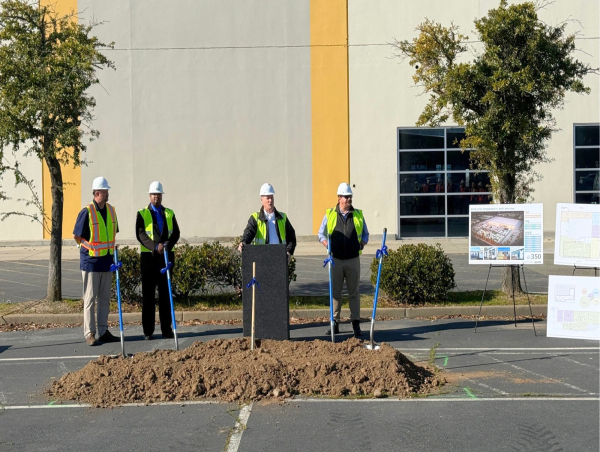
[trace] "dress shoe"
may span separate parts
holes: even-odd
[[[86,337],[86,341],[87,345],[92,346],[98,345],[97,344],[97,342],[95,338],[95,335],[91,333],[89,333]]]
[[[120,340],[119,338],[113,335],[107,330],[103,335],[98,338],[98,341],[104,343],[115,342],[119,342]]]
[[[339,326],[337,321],[334,321],[334,334],[339,334]],[[331,335],[331,327],[327,329],[325,334],[327,335]]]
[[[144,340],[152,340],[153,338],[153,336],[151,335],[145,335],[144,338]]]
[[[356,337],[358,337],[362,336],[362,332],[360,326],[360,320],[353,320],[352,322],[352,326],[355,338]]]
[[[174,338],[174,334],[171,330],[170,332],[163,332],[162,335],[163,339],[172,339]]]

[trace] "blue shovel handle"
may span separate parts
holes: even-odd
[[[115,263],[111,264],[110,271],[115,272],[116,278],[117,296],[118,306],[119,322],[120,334],[122,350],[122,355],[125,359],[126,356],[124,348],[124,337],[123,326],[122,309],[120,289],[120,284],[119,269],[122,268],[122,262],[118,260],[118,250],[115,246],[114,251],[114,262]]]
[[[335,323],[334,318],[333,297],[332,286],[332,273],[331,269],[334,263],[331,253],[331,237],[332,236],[328,235],[328,242],[327,248],[328,254],[328,258],[324,261],[325,265],[328,265],[329,283],[330,308],[330,319],[331,337],[332,343],[335,341],[334,336],[334,327]]]
[[[164,256],[165,264],[165,268],[161,269],[161,273],[167,275],[169,293],[172,323],[175,341],[175,349],[178,350],[178,342],[176,325],[176,321],[174,311],[174,305],[172,293],[171,274],[170,268],[171,269],[173,265],[169,260],[168,255],[168,249],[165,247],[163,252]]]
[[[387,233],[387,228],[384,228],[382,242],[382,248],[376,251],[376,256],[379,260],[377,279],[375,293],[374,298],[374,302],[372,315],[372,319],[375,319],[378,296],[380,281],[382,266],[383,259],[384,255],[388,255],[387,247],[385,244]]]

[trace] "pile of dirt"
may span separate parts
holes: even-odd
[[[250,341],[247,337],[227,340],[219,339],[206,342],[197,342],[183,351],[161,350],[139,353],[130,358],[102,356],[78,371],[67,374],[53,383],[47,394],[58,400],[73,400],[103,407],[132,403],[147,403],[212,399],[229,402],[268,399],[281,399],[293,396],[390,396],[403,397],[425,393],[441,383],[438,377],[427,369],[416,365],[392,347],[386,344],[376,351],[365,350],[361,341],[354,339],[334,344],[324,341],[303,342],[262,340],[256,350],[250,350]]]

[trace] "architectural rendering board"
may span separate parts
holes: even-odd
[[[543,204],[495,204],[493,205],[469,205],[469,264],[478,264],[511,265],[520,264],[543,264],[543,251],[542,247],[543,235]]]
[[[547,323],[547,337],[600,340],[600,278],[595,277],[569,276],[559,276],[549,275]]]
[[[600,267],[600,204],[576,204],[558,203],[556,210],[555,248],[554,265],[562,265],[586,267]]]

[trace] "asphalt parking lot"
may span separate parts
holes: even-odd
[[[404,400],[382,399],[347,400],[307,399],[276,403],[256,403],[242,407],[230,404],[164,404],[156,406],[128,406],[111,409],[96,409],[69,404],[59,404],[46,398],[42,390],[66,372],[78,369],[100,354],[120,353],[120,344],[106,344],[99,347],[86,347],[80,327],[0,334],[0,451],[43,450],[58,451],[170,449],[212,451],[338,451],[342,450],[459,451],[599,451],[599,350],[597,342],[546,338],[545,321],[537,322],[538,335],[534,336],[530,322],[486,321],[473,333],[473,322],[461,319],[434,321],[397,320],[377,323],[376,340],[389,343],[416,361],[427,361],[435,349],[435,362],[449,381],[440,395]],[[241,336],[241,327],[231,326],[180,327],[180,348],[186,347],[197,341]],[[127,353],[173,347],[173,340],[143,341],[140,326],[126,326]],[[308,324],[291,327],[292,340],[324,339],[325,325]],[[349,337],[350,325],[342,325],[339,341]]]
[[[0,260],[0,301],[18,302],[36,300],[45,297],[48,274],[48,260]],[[295,296],[312,296],[328,295],[328,271],[323,266],[324,256],[315,255],[311,256],[297,256],[297,281],[290,283],[290,295]],[[449,254],[456,273],[455,280],[458,287],[454,290],[483,290],[489,267],[484,265],[469,265],[467,254]],[[525,268],[525,281],[530,292],[547,293],[548,275],[572,275],[573,268],[553,265],[553,254],[544,254],[544,265],[530,265]],[[63,297],[76,299],[81,297],[82,283],[78,260],[63,260],[62,275],[62,283]],[[370,281],[370,265],[373,255],[366,255],[361,260],[361,276],[360,289],[361,293],[368,294],[373,292],[373,287]],[[502,281],[502,268],[492,268],[489,278],[488,289],[499,289]],[[593,270],[583,269],[577,271],[577,276],[593,276]]]

